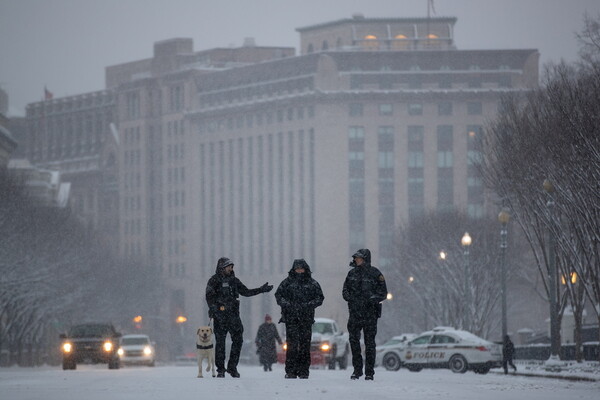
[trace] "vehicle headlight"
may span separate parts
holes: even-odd
[[[330,350],[330,346],[329,343],[326,342],[324,343],[320,346],[321,350],[326,352]]]
[[[117,351],[117,352],[119,356],[123,356],[124,355],[124,351],[123,348],[119,348]]]
[[[283,350],[286,351],[287,351],[288,345],[287,347],[287,342],[285,342],[282,346]]]
[[[112,351],[113,347],[113,346],[112,342],[106,341],[108,342],[104,342],[103,347],[104,351],[108,352]]]
[[[150,346],[145,346],[143,350],[143,354],[148,356],[152,354],[152,350]]]
[[[64,353],[69,353],[71,352],[73,348],[72,344],[67,342],[62,345],[62,349]]]

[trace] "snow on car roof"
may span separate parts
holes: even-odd
[[[485,339],[481,338],[470,332],[462,330],[458,330],[451,327],[437,327],[432,330],[421,333],[419,336],[428,335],[432,335],[446,333],[454,335],[460,338],[460,339],[475,342],[490,342]]]
[[[397,335],[392,337],[390,340],[398,340],[411,339],[416,337],[418,335],[411,333],[407,333],[405,334]]]
[[[321,322],[334,323],[335,321],[335,320],[327,318],[314,318],[315,322]]]

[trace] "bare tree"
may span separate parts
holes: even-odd
[[[522,97],[506,98],[502,111],[496,121],[488,127],[482,147],[484,155],[481,170],[487,184],[506,201],[530,245],[547,295],[554,291],[563,311],[568,301],[575,314],[578,359],[581,359],[580,329],[585,298],[582,293],[595,304],[600,304],[599,290],[600,250],[600,135],[597,118],[600,113],[600,70],[596,68],[577,68],[564,64],[547,66],[542,87]],[[550,286],[549,250],[555,252],[559,274],[566,277],[577,274],[581,288],[572,284]],[[551,183],[551,193],[546,193],[541,185],[545,180]],[[547,206],[550,199],[554,205],[552,209]]]
[[[499,240],[498,224],[496,221],[471,219],[460,213],[428,214],[400,227],[395,241],[397,251],[394,262],[394,269],[389,272],[388,286],[391,292],[401,294],[404,303],[399,307],[416,311],[410,315],[403,315],[405,321],[412,323],[411,327],[426,329],[440,325],[460,327],[485,337],[490,337],[497,333],[500,322],[498,310],[500,297]],[[473,240],[468,257],[460,243],[462,235],[468,231]]]
[[[107,249],[99,246],[93,236],[70,214],[69,210],[43,206],[28,196],[23,186],[11,179],[5,170],[0,170],[0,283],[0,350],[9,350],[10,359],[1,361],[8,364],[32,365],[44,361],[40,355],[47,353],[50,347],[57,347],[58,332],[77,322],[93,320],[122,321],[156,306],[161,288],[160,275],[153,271],[147,271],[135,260],[123,261],[118,259]]]

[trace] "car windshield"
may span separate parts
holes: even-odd
[[[113,328],[109,325],[101,324],[87,324],[85,325],[80,325],[72,327],[69,332],[69,337],[77,338],[90,337],[100,337],[113,336],[114,332]]]
[[[313,324],[312,328],[312,332],[315,333],[319,333],[321,334],[326,333],[333,333],[333,331],[332,327],[330,323],[317,322]]]
[[[148,344],[148,338],[142,337],[125,337],[127,338],[122,338],[121,344],[125,345],[141,345]]]
[[[385,346],[394,345],[402,342],[399,340],[393,339],[391,340],[390,340],[383,345]]]

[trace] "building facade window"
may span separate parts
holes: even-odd
[[[363,104],[361,103],[350,103],[349,106],[349,116],[363,116]]]
[[[170,88],[170,111],[176,112],[183,110],[184,100],[183,85],[176,85],[171,87]]]
[[[480,218],[483,216],[484,190],[483,181],[477,166],[481,161],[482,157],[481,148],[481,137],[483,130],[482,126],[478,125],[468,125],[466,134],[467,150],[467,212],[470,217],[475,218]]]
[[[453,107],[452,102],[441,102],[439,103],[438,104],[438,115],[443,116],[448,116],[452,115],[453,111]]]
[[[138,118],[140,115],[140,98],[138,92],[131,92],[126,94],[126,114],[128,118]]]
[[[470,115],[482,115],[482,103],[480,102],[467,102],[467,114]]]
[[[453,127],[450,125],[440,125],[437,129],[437,187],[438,191],[437,204],[438,211],[444,212],[452,210],[454,203],[453,158]]]
[[[389,103],[385,103],[383,104],[379,104],[379,115],[382,116],[389,116],[393,115],[393,105]]]
[[[384,266],[388,264],[393,256],[393,236],[395,227],[394,216],[395,210],[394,179],[394,128],[391,126],[380,126],[378,129],[378,186],[379,197],[378,201],[379,205],[379,249],[380,265]]]
[[[412,116],[421,115],[423,114],[423,104],[421,103],[408,103],[407,108],[408,114]]]
[[[353,249],[364,247],[365,231],[365,173],[364,168],[365,164],[364,143],[364,127],[352,126],[348,128],[349,151],[349,215],[350,235],[349,252]]]
[[[407,131],[408,171],[408,185],[407,189],[408,201],[408,210],[409,218],[416,218],[424,214],[424,167],[423,163],[424,141],[424,126],[408,126]]]

